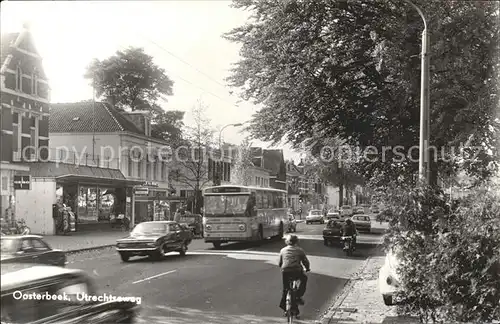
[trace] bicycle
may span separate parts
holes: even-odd
[[[292,324],[294,318],[297,318],[298,314],[296,314],[295,310],[298,310],[298,306],[296,302],[296,298],[298,290],[299,287],[301,282],[299,278],[294,278],[296,279],[289,280],[289,286],[287,291],[286,300],[286,314],[287,320],[289,324]],[[307,273],[310,270],[306,270]]]

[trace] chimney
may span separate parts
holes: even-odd
[[[123,112],[122,114],[128,118],[139,130],[141,130],[144,135],[150,137],[151,135],[151,120],[150,113],[146,111],[133,111],[129,112]]]

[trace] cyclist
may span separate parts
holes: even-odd
[[[343,229],[342,231],[344,236],[352,236],[353,238],[352,244],[354,251],[356,248],[356,242],[357,230],[355,225],[353,221],[349,218],[347,218],[343,227]]]
[[[297,304],[305,304],[302,298],[306,290],[307,276],[305,275],[303,267],[305,267],[306,271],[310,271],[310,263],[303,249],[298,246],[299,238],[295,235],[287,235],[285,239],[286,247],[282,248],[280,252],[279,266],[281,269],[282,273],[283,291],[280,306],[286,313],[286,297],[290,279],[291,280],[300,279],[300,285],[297,292],[296,307],[294,310],[297,317],[299,316],[299,312]]]

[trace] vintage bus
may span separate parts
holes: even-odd
[[[274,237],[282,237],[289,226],[286,191],[276,189],[229,185],[218,186],[206,188],[203,192],[204,200],[204,230],[205,242],[213,244],[215,248],[219,248],[222,243],[248,241],[256,241]]]

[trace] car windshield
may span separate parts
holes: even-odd
[[[321,215],[321,211],[319,210],[312,210],[311,213],[311,215],[316,215],[314,216],[318,215]]]
[[[167,229],[167,224],[163,223],[140,223],[133,229],[132,234],[138,235],[149,234],[162,234],[166,233]]]
[[[370,220],[369,216],[358,216],[354,218],[357,220],[362,221],[370,221]]]
[[[19,241],[15,239],[3,238],[1,240],[1,252],[4,253],[10,253],[17,252],[18,242]]]
[[[351,206],[346,205],[341,207],[343,210],[347,209],[351,209]]]
[[[233,215],[245,213],[249,201],[250,195],[215,195],[213,196],[205,196],[204,204],[205,212],[205,216],[224,215]]]

